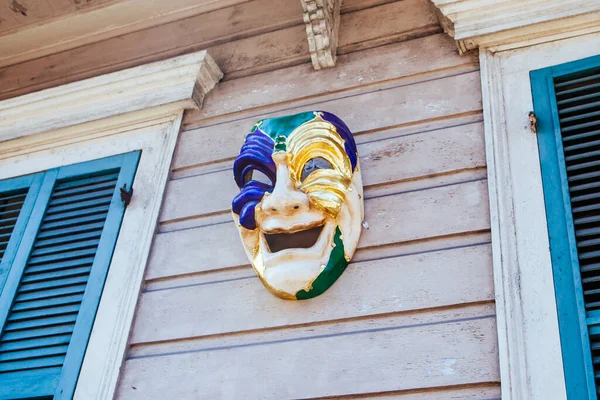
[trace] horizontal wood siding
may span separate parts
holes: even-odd
[[[208,49],[226,74],[224,80],[206,97],[203,109],[187,113],[177,147],[132,332],[116,399],[316,398],[459,399],[495,399],[500,398],[487,185],[479,68],[476,54],[459,56],[453,41],[442,32],[429,0],[343,0],[337,67],[316,72],[311,64],[299,0],[248,0],[208,12],[0,69],[0,99],[200,49]],[[248,262],[230,214],[231,200],[237,191],[230,168],[246,134],[258,119],[317,109],[331,111],[347,122],[357,141],[365,192],[365,226],[355,257],[343,276],[324,295],[302,303],[279,300],[263,288]]]

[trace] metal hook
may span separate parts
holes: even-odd
[[[121,189],[120,187],[120,197],[126,207],[128,206],[131,200],[133,192],[133,188],[128,189],[127,191],[127,186],[125,183]]]

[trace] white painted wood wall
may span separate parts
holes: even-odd
[[[354,398],[448,399],[491,399],[500,397],[488,203],[479,68],[476,55],[459,56],[452,40],[435,28],[422,35],[395,34],[393,41],[386,32],[408,24],[411,31],[435,24],[435,15],[426,1],[404,0],[345,14],[341,32],[359,32],[368,41],[339,56],[336,68],[315,72],[310,63],[225,80],[206,98],[203,110],[186,114],[162,208],[159,231],[153,245],[117,395],[119,399],[313,398],[350,395]],[[365,188],[365,218],[370,228],[364,231],[355,258],[341,278],[324,295],[309,301],[293,302],[277,299],[264,289],[248,264],[228,209],[236,191],[230,168],[245,136],[257,119],[315,109],[331,111],[347,122],[357,139]],[[392,7],[410,7],[393,16]]]

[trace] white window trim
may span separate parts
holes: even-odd
[[[550,398],[558,400],[567,398],[566,393],[555,296],[537,138],[531,130],[528,114],[533,108],[529,71],[599,55],[600,34],[595,33],[519,49],[493,53],[480,49],[480,57],[492,233],[492,239],[502,391],[502,399]]]
[[[202,100],[223,75],[209,55],[203,51],[50,89],[0,102],[0,180],[136,150],[142,151],[133,186],[134,196],[125,213],[75,392],[75,399],[113,399],[121,365],[125,355],[129,334],[146,264],[183,115],[184,109],[201,107]]]
[[[479,48],[488,176],[501,385],[503,399],[566,399],[566,393],[555,296],[537,139],[531,130],[528,114],[533,108],[529,72],[539,69],[597,55],[600,41],[600,0],[595,0],[432,0],[439,11],[440,21],[445,31],[455,39],[460,52]]]

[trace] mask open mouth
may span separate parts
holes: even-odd
[[[266,240],[271,253],[275,253],[283,250],[297,248],[310,248],[314,246],[318,239],[323,229],[324,225],[298,232],[291,233],[263,234]]]

